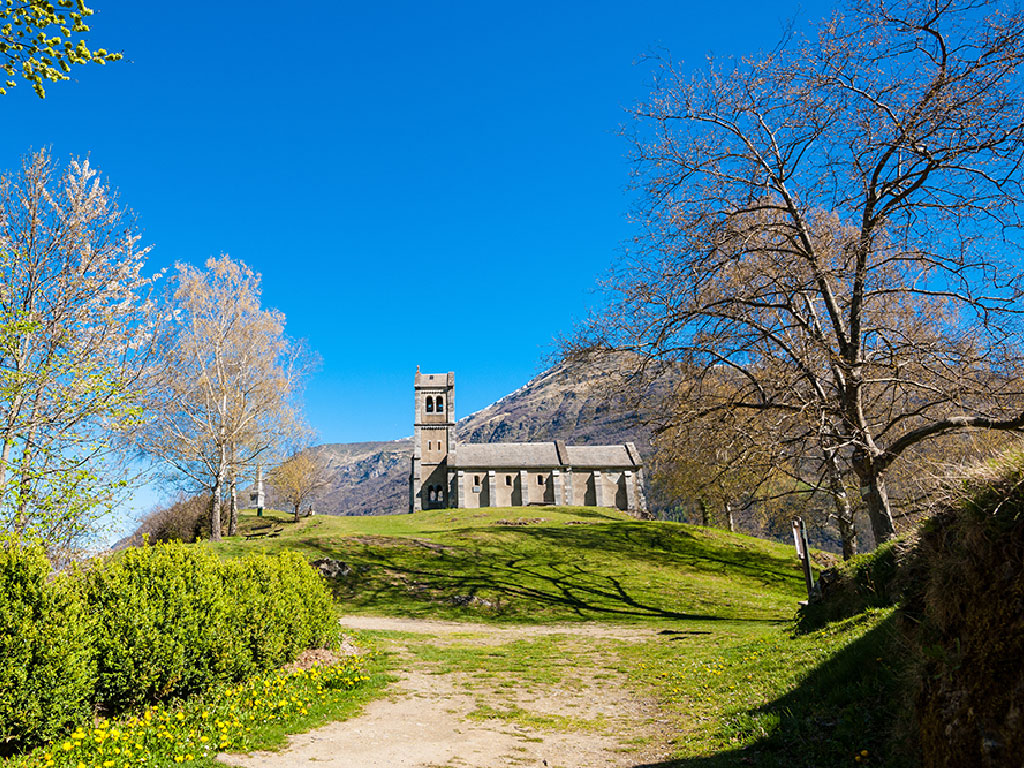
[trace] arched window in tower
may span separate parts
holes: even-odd
[[[434,401],[433,397],[428,395],[425,402],[425,409],[427,413],[432,413],[434,410]]]
[[[444,399],[442,395],[438,395],[436,399],[436,409],[438,413],[444,412]]]

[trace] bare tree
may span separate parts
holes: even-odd
[[[208,489],[211,494],[211,538],[219,541],[225,484],[229,483],[233,500],[234,485],[238,470],[266,458],[306,433],[297,400],[301,380],[312,364],[312,356],[284,334],[284,316],[281,312],[261,308],[260,277],[246,266],[225,256],[206,261],[206,271],[178,264],[173,299],[175,320],[165,348],[158,400],[154,401],[154,417],[140,439],[146,450],[174,468],[195,489]],[[238,509],[235,501],[229,521],[229,535],[234,535]]]
[[[301,509],[316,499],[319,494],[329,486],[330,478],[327,464],[323,455],[313,448],[294,452],[289,458],[274,468],[268,475],[268,481],[278,494],[291,503],[295,522],[299,522]]]
[[[632,136],[639,201],[635,217],[641,228],[613,279],[611,309],[593,324],[584,344],[637,351],[647,361],[682,362],[691,370],[729,369],[743,385],[736,396],[707,407],[800,415],[799,424],[815,424],[798,455],[834,459],[837,470],[848,466],[856,476],[877,543],[893,536],[894,523],[884,477],[894,462],[920,442],[969,427],[1012,431],[1024,426],[1020,333],[1022,273],[1016,242],[1022,207],[1024,14],[993,0],[863,0],[822,22],[811,39],[790,34],[774,52],[741,61],[713,62],[695,72],[661,58],[651,99],[635,108]]]
[[[152,281],[141,273],[147,248],[138,248],[139,239],[132,216],[126,214],[88,161],[72,161],[62,170],[44,151],[26,158],[19,172],[0,177],[0,528],[31,530],[54,545],[67,546],[90,529],[97,517],[112,503],[123,483],[118,438],[136,428],[157,326],[156,310],[148,297]]]

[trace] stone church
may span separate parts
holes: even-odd
[[[417,365],[414,388],[415,398],[414,445],[410,480],[410,512],[441,508],[516,507],[540,505],[609,507],[640,513],[646,511],[641,458],[633,443],[601,446],[568,446],[562,441],[519,443],[457,443],[455,437],[454,374],[424,374]]]

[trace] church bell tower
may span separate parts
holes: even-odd
[[[447,458],[454,450],[454,372],[438,374],[423,374],[417,365],[414,383],[415,414],[414,419],[414,441],[410,487],[410,512],[426,509],[448,508],[452,493],[447,476]]]

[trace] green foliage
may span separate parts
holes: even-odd
[[[278,666],[293,658],[300,651],[307,648],[331,646],[337,634],[332,601],[321,580],[314,575],[303,557],[297,553],[284,551],[274,556],[250,553],[243,558],[223,565],[228,593],[232,595],[232,621],[246,654],[245,659],[258,669],[266,669]]]
[[[210,688],[218,681],[232,679],[246,664],[238,633],[225,631],[230,623],[230,602],[222,584],[221,563],[208,551],[173,544],[129,549],[120,556],[100,562],[86,572],[89,603],[98,620],[97,651],[99,661],[97,693],[99,701],[116,708],[172,697],[181,697]]]
[[[47,0],[9,0],[0,11],[0,69],[7,77],[5,86],[15,87],[17,76],[31,83],[39,98],[45,98],[44,83],[68,80],[72,65],[113,62],[122,59],[122,53],[110,53],[102,48],[91,50],[82,35],[91,29],[85,20],[95,12],[86,6],[82,0],[57,0],[56,4]],[[0,86],[0,94],[6,93],[6,89]]]
[[[870,608],[883,608],[897,605],[911,577],[907,575],[913,557],[911,548],[906,539],[900,538],[883,543],[872,552],[859,555],[822,574],[818,584],[823,593],[820,598],[800,610],[800,627],[802,631],[813,631],[827,623],[857,615]]]
[[[89,604],[97,619],[98,700],[107,707],[119,709],[142,703],[184,697],[285,663],[306,647],[330,645],[335,635],[330,598],[318,575],[299,557],[288,552],[275,555],[253,554],[239,563],[224,563],[209,549],[174,543],[128,549],[119,556],[105,559],[86,571]]]
[[[296,553],[254,554],[234,563],[223,563],[211,550],[177,543],[135,548],[50,579],[51,569],[42,546],[9,537],[0,541],[0,754],[51,740],[70,726],[82,723],[95,705],[113,712],[146,703],[187,697],[281,666],[306,648],[331,646],[338,638],[330,597],[319,576]]]
[[[41,546],[4,537],[0,542],[0,754],[50,739],[73,723],[80,722],[89,712],[95,672],[92,650],[92,625],[80,583],[64,575],[47,582],[50,567]]]

